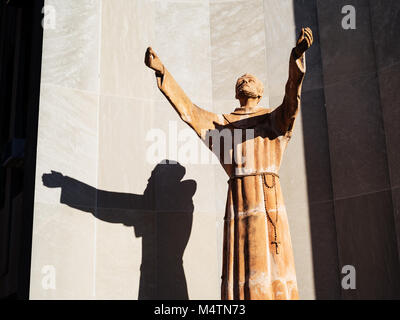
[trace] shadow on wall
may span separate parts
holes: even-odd
[[[100,220],[112,223],[121,223],[125,225],[134,227],[135,237],[142,237],[142,258],[138,299],[177,299],[184,300],[188,299],[188,294],[186,280],[182,262],[182,257],[190,236],[194,209],[192,198],[195,193],[197,185],[194,180],[182,180],[186,172],[185,168],[178,163],[165,160],[157,164],[153,170],[143,194],[134,194],[111,192],[97,189],[77,180],[54,171],[42,176],[43,184],[50,188],[61,188],[61,197],[60,202],[69,206],[92,214]]]
[[[334,212],[330,156],[327,115],[325,105],[325,96],[323,87],[322,64],[318,18],[317,13],[317,0],[293,0],[293,7],[296,29],[296,34],[299,34],[302,27],[311,27],[314,37],[314,42],[311,48],[306,52],[307,70],[303,85],[301,111],[302,117],[304,152],[306,167],[309,215],[312,247],[314,284],[316,299],[341,299],[339,259],[338,258],[337,235]]]
[[[397,72],[386,67],[393,63],[393,58],[398,47],[399,13],[399,1],[293,0],[294,15],[297,33],[302,26],[310,26],[314,33],[314,43],[307,54],[307,69],[302,92],[302,118],[307,181],[316,298],[322,299],[397,299],[400,295],[400,269],[394,216],[397,210],[393,206],[392,171],[397,167],[389,167],[388,148],[394,148],[397,140],[388,134],[388,126],[395,120],[397,107],[392,102]],[[342,23],[344,18],[343,9],[348,3],[354,7],[357,27],[353,30],[344,28]],[[348,264],[356,269],[354,275],[355,289],[341,288],[341,280],[347,281],[341,269]],[[385,60],[390,61],[384,68],[391,72],[382,79],[379,64]],[[382,100],[383,88],[393,88],[387,91],[389,96]]]

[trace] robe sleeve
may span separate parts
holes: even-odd
[[[220,123],[218,115],[203,109],[192,103],[191,101],[166,68],[164,68],[164,73],[161,75],[156,73],[158,87],[176,111],[182,120],[188,124],[197,134],[202,140],[206,139],[207,132],[215,129],[215,124]]]
[[[289,76],[285,88],[285,96],[281,105],[273,111],[273,115],[277,132],[290,138],[293,130],[294,122],[299,110],[301,99],[301,90],[306,68],[305,65],[305,53],[297,59],[295,58],[294,49],[293,49],[290,56],[289,67]]]

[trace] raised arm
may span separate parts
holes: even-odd
[[[313,36],[310,28],[303,28],[300,35],[296,46],[291,53],[289,63],[289,75],[285,90],[285,94],[283,102],[280,106],[273,111],[277,128],[280,132],[282,134],[288,135],[290,138],[293,128],[294,122],[300,106],[302,84],[306,70],[305,55],[305,51],[313,44]]]
[[[185,93],[165,67],[155,52],[149,47],[146,52],[145,59],[145,63],[149,68],[154,69],[157,80],[157,84],[160,90],[172,105],[182,120],[188,124],[189,126],[193,128],[200,138],[205,139],[205,131],[215,129],[215,123],[223,124],[217,115],[201,108],[192,103]]]

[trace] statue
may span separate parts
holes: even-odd
[[[217,155],[229,178],[229,184],[224,222],[223,259],[221,298],[229,300],[238,299],[298,299],[298,293],[293,253],[287,216],[284,204],[278,173],[284,151],[291,137],[295,119],[299,109],[302,84],[305,73],[305,51],[314,43],[311,28],[303,28],[296,44],[291,53],[289,63],[289,76],[285,89],[285,94],[282,104],[274,110],[257,106],[263,94],[263,84],[255,77],[247,73],[238,79],[236,85],[236,97],[241,105],[231,113],[220,115],[205,110],[192,103],[170,74],[152,48],[148,48],[145,55],[145,64],[155,71],[158,87],[180,116]],[[221,145],[210,139],[215,132],[227,131],[235,135],[238,130],[252,133],[252,137],[240,133],[240,141],[233,142],[224,135],[224,145],[221,151]]]

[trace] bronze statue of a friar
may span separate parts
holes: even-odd
[[[308,28],[303,28],[296,45],[291,52],[289,62],[289,75],[282,104],[274,109],[258,107],[258,104],[263,94],[263,84],[255,77],[249,74],[242,75],[236,82],[236,97],[241,104],[231,114],[216,114],[200,108],[192,102],[173,78],[152,48],[148,48],[145,57],[145,64],[155,71],[158,87],[180,116],[215,153],[219,147],[218,157],[229,178],[229,184],[224,221],[223,262],[221,293],[221,299],[298,299],[298,292],[294,260],[287,216],[278,173],[284,152],[291,137],[296,116],[300,106],[302,84],[306,70],[305,63],[305,52],[313,43],[312,31]],[[221,153],[221,145],[210,141],[212,134],[223,130],[230,132],[234,135],[237,130],[250,131],[251,135],[239,134],[240,139],[227,139],[225,134]]]

